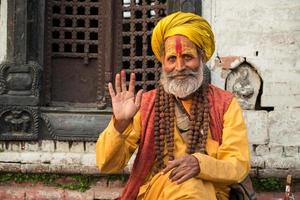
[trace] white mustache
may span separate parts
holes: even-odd
[[[169,78],[173,78],[177,76],[194,76],[198,75],[198,74],[197,70],[196,72],[192,70],[188,69],[184,69],[186,70],[180,72],[176,71],[173,71],[166,74],[166,77]]]

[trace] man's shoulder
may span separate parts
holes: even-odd
[[[216,86],[210,84],[209,86],[209,90],[208,94],[210,102],[216,104],[216,103],[218,104],[229,105],[234,97],[234,95],[230,92],[222,89]]]

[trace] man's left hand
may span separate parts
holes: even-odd
[[[165,169],[162,170],[163,174],[165,174],[172,170],[169,176],[169,178],[172,182],[175,181],[179,184],[199,174],[200,172],[199,162],[198,162],[197,158],[192,155],[187,155],[180,158],[176,159],[172,161],[169,161]]]

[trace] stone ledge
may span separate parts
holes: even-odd
[[[15,185],[0,185],[0,200],[8,200],[15,199],[22,200],[45,199],[75,200],[112,200],[118,197],[121,193],[123,188],[121,187],[105,187],[96,185],[91,187],[90,189],[85,192],[81,192],[68,190],[64,190],[59,188],[41,185],[32,186],[20,185],[13,184]],[[257,196],[259,200],[269,200],[275,198],[283,198],[284,194],[283,192],[258,192]],[[300,192],[298,191],[294,193],[295,197],[300,197]]]

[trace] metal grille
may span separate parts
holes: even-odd
[[[51,46],[52,56],[75,57],[79,57],[84,58],[84,63],[87,64],[89,58],[97,58],[98,48],[98,34],[100,26],[101,26],[99,16],[99,6],[102,4],[99,4],[98,0],[54,0],[51,7],[52,11]]]
[[[136,84],[138,89],[142,88],[145,90],[149,90],[154,88],[157,80],[159,79],[159,72],[160,64],[155,57],[152,51],[151,46],[151,36],[152,30],[159,19],[166,15],[166,0],[123,0],[123,30],[122,34],[123,40],[123,69],[125,69],[127,73],[127,81],[129,78],[129,74],[132,72],[136,72],[137,80]]]

